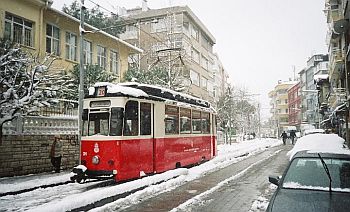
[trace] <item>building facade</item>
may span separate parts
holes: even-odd
[[[127,10],[127,17],[125,18],[126,30],[120,37],[133,44],[145,50],[143,54],[134,56],[141,71],[148,71],[154,66],[159,66],[168,69],[169,72],[179,72],[184,80],[190,80],[190,85],[187,93],[215,103],[216,96],[223,94],[222,85],[226,84],[224,74],[224,70],[217,55],[213,54],[213,46],[216,42],[214,37],[205,26],[192,11],[188,6],[179,6],[157,9],[149,9],[144,3],[143,7]]]
[[[270,104],[271,108],[270,113],[271,111],[272,116],[270,119],[270,125],[271,123],[274,129],[274,135],[278,137],[282,132],[284,128],[285,127],[289,126],[289,113],[288,94],[288,90],[293,86],[299,82],[295,81],[289,81],[285,82],[279,81],[278,83],[273,90],[269,92]]]
[[[300,82],[297,83],[288,89],[288,111],[289,113],[288,122],[290,126],[295,126],[298,131],[300,130],[301,118],[301,95]]]
[[[23,50],[37,56],[39,60],[48,56],[50,56],[53,61],[48,71],[53,72],[67,74],[72,70],[75,65],[79,64],[80,58],[79,25],[81,21],[51,7],[52,0],[2,0],[0,10],[0,38],[9,39],[19,44]],[[92,33],[86,33],[84,37],[83,55],[85,64],[96,64],[117,76],[123,75],[128,69],[128,55],[142,52],[142,50],[116,37],[112,36],[89,25],[85,25],[85,30],[96,32]],[[60,104],[56,106],[45,107],[40,110],[41,116],[20,118],[6,123],[4,127],[4,134],[49,134],[62,133],[73,134],[77,133],[77,102],[70,100],[60,100]],[[73,104],[75,108],[70,108],[69,113],[67,107],[72,107]]]
[[[320,85],[321,89],[330,92],[323,101],[325,103],[321,106],[324,119],[322,124],[333,129],[341,136],[349,140],[349,126],[348,122],[349,112],[349,78],[348,80],[349,72],[349,37],[350,33],[349,28],[349,20],[350,16],[349,5],[349,0],[326,0],[324,12],[326,13],[328,28],[327,39],[329,58],[329,73],[328,82],[324,79]]]
[[[72,70],[73,66],[79,63],[80,59],[79,25],[80,21],[73,17],[51,7],[52,1],[48,0],[3,0],[0,10],[0,37],[12,40],[20,44],[22,48],[28,51],[33,52],[42,58],[50,54],[55,60],[50,68],[51,71],[67,71]],[[116,37],[110,35],[102,31],[97,31],[94,33],[86,33],[84,39],[84,58],[85,64],[97,64],[106,70],[111,72],[118,76],[122,75],[128,68],[128,55],[142,52],[142,50]],[[86,24],[85,30],[98,30]]]
[[[322,74],[326,73],[328,68],[328,55],[316,54],[309,58],[307,62],[307,67],[303,69],[303,70],[299,72],[301,93],[301,99],[302,97],[301,106],[301,118],[302,124],[312,125],[316,128],[320,127],[321,118],[319,114],[319,110],[318,91],[315,81],[315,75]]]

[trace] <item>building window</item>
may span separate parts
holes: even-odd
[[[202,34],[201,38],[202,36],[201,43],[202,47],[203,47],[208,50],[209,46],[210,45],[208,40],[206,36]]]
[[[105,69],[106,67],[107,60],[106,53],[106,48],[105,48],[101,46],[97,45],[97,63],[101,68]]]
[[[167,26],[165,18],[160,18],[162,19],[158,19],[152,22],[151,23],[151,31],[152,33],[159,32],[163,32],[167,30]]]
[[[203,56],[202,55],[201,61],[201,65],[205,70],[209,70],[209,63],[208,59]]]
[[[66,33],[66,59],[73,60],[73,61],[77,61],[77,36],[71,33],[67,32]]]
[[[83,51],[84,60],[84,64],[92,64],[92,43],[86,40],[84,40],[83,50],[84,52]]]
[[[287,98],[286,100],[285,98],[285,104],[289,103],[288,102]]]
[[[49,24],[47,24],[46,27],[46,52],[48,53],[52,53],[58,56],[60,52],[59,53],[59,49],[60,43],[59,45],[60,37],[60,32],[59,28]]]
[[[200,86],[199,75],[198,73],[192,70],[190,70],[190,78],[192,82],[192,84],[197,85],[195,86]]]
[[[207,90],[207,81],[208,81],[205,77],[201,77],[201,85],[204,90]]]
[[[192,25],[191,30],[191,35],[194,39],[198,41],[199,39],[199,31],[196,27]]]
[[[192,60],[199,64],[200,62],[199,56],[200,57],[199,53],[196,49],[192,48],[191,51]]]
[[[110,54],[110,71],[115,74],[118,75],[119,75],[118,70],[119,70],[118,67],[118,52],[115,51],[111,51]]]
[[[12,15],[6,12],[5,15],[5,27],[4,38],[23,45],[33,47],[33,22],[28,21],[23,19],[23,18]]]

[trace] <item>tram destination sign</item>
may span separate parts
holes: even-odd
[[[102,107],[109,107],[111,104],[110,100],[105,100],[103,101],[92,101],[90,102],[90,106],[91,108]]]

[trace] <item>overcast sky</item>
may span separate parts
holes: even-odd
[[[214,50],[219,55],[224,67],[230,76],[230,80],[234,86],[247,88],[250,93],[260,94],[257,98],[263,103],[262,108],[269,108],[267,93],[272,90],[279,80],[286,81],[294,77],[293,70],[295,66],[295,75],[306,66],[307,59],[314,54],[327,54],[326,37],[327,27],[326,18],[323,12],[325,0],[200,0],[148,0],[148,6],[152,9],[182,5],[188,5],[197,16],[206,26],[216,39]],[[117,7],[133,8],[141,5],[142,0],[93,0],[109,10],[113,10]],[[74,0],[54,0],[53,6],[60,10],[64,3],[69,4]],[[93,7],[89,0],[85,0],[87,7]],[[269,111],[264,109],[263,114],[265,119]]]

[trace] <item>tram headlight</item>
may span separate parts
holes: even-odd
[[[99,164],[100,160],[98,156],[96,155],[92,157],[92,163],[96,165]]]

